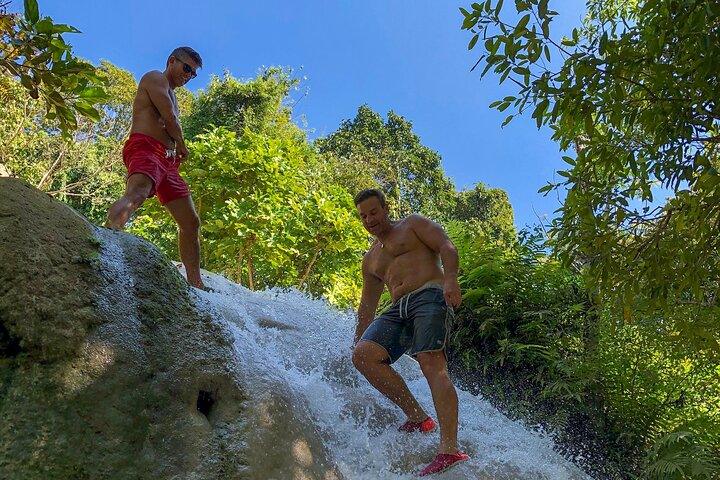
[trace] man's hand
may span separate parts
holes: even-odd
[[[176,145],[176,158],[181,162],[185,160],[188,156],[189,152],[184,142],[178,142]]]
[[[457,277],[450,277],[445,279],[443,288],[445,301],[450,307],[456,308],[460,306],[461,302],[461,296],[460,287],[458,282]]]

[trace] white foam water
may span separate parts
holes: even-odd
[[[254,292],[233,283],[220,276],[203,272],[204,282],[214,290],[209,292],[197,290],[197,306],[228,326],[233,333],[238,361],[250,380],[254,378],[266,388],[285,388],[293,410],[300,411],[308,429],[321,438],[335,474],[326,477],[360,480],[381,479],[401,480],[415,478],[418,471],[434,458],[439,435],[403,434],[396,429],[405,419],[401,411],[370,386],[351,364],[351,344],[355,323],[354,313],[337,311],[322,300],[311,299],[297,291],[273,290]],[[460,412],[459,444],[472,459],[432,478],[442,479],[536,479],[569,480],[590,479],[581,470],[556,452],[549,436],[527,430],[519,423],[508,419],[482,398],[458,389]],[[394,365],[427,412],[434,412],[430,391],[417,363],[408,357],[403,357]]]

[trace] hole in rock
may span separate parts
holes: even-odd
[[[200,390],[198,394],[197,403],[197,410],[202,413],[206,417],[208,417],[215,403],[215,399],[213,393],[208,391]]]
[[[21,350],[20,345],[18,339],[11,336],[2,323],[0,323],[0,358],[5,357],[15,357],[19,354]]]

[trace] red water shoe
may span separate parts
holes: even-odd
[[[408,420],[402,425],[398,429],[399,431],[407,433],[411,433],[417,431],[425,434],[433,432],[437,427],[436,423],[431,417],[427,417],[424,421],[420,422],[413,422]]]
[[[469,460],[469,456],[463,452],[459,451],[453,454],[438,454],[433,461],[424,468],[419,474],[420,477],[442,472],[461,462]]]

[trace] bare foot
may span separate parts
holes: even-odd
[[[201,278],[194,278],[192,279],[188,277],[188,283],[194,287],[200,289],[207,291],[210,290],[204,284]]]
[[[104,227],[116,231],[123,231],[124,229],[124,225],[119,225],[111,223],[109,220],[105,223]]]

